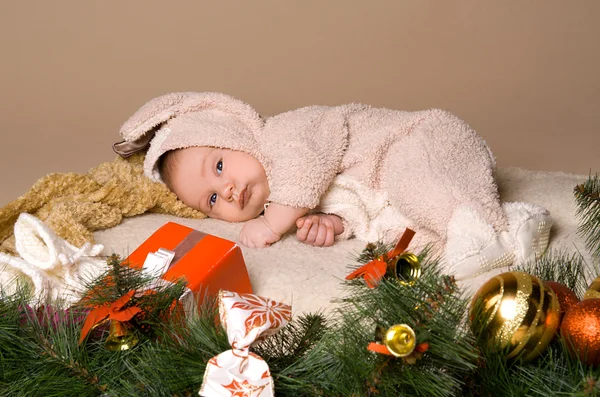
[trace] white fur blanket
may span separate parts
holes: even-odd
[[[320,311],[329,312],[336,299],[343,295],[343,286],[341,282],[350,271],[350,265],[358,265],[353,259],[362,251],[366,243],[358,240],[338,241],[333,247],[323,248],[312,247],[298,242],[292,234],[270,247],[261,249],[242,248],[254,293],[291,304],[295,315],[302,313]],[[565,249],[572,252],[579,251],[586,252],[582,239],[577,234],[578,221],[575,216],[576,208],[572,188],[586,180],[588,176],[553,172],[538,172],[515,168],[498,168],[497,177],[502,201],[520,201],[540,204],[549,210],[554,220],[549,249]],[[237,241],[242,224],[232,224],[212,219],[194,220],[154,214],[148,214],[126,219],[116,228],[95,232],[97,242],[105,245],[104,254],[115,253],[125,257],[167,221],[172,221],[233,241]],[[469,289],[473,290],[490,278],[490,274],[484,274],[470,281]],[[592,265],[586,253],[587,262]]]

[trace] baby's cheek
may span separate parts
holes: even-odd
[[[245,217],[248,218],[244,220],[247,220],[254,219],[260,216],[264,212],[264,208],[262,206],[260,207],[252,208],[248,208],[248,211],[245,211]]]
[[[214,211],[208,216],[212,218],[223,220],[229,222],[244,222],[256,218],[256,216],[252,216],[252,214],[246,211],[242,211],[237,207],[230,207],[223,210],[222,207],[219,212]]]

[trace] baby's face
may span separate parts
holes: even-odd
[[[207,216],[232,222],[246,221],[257,217],[262,211],[270,192],[264,168],[256,158],[243,152],[209,147],[190,147],[174,152],[173,167],[170,177],[171,188],[181,201],[191,207],[204,212]]]

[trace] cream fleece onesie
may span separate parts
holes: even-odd
[[[256,157],[264,166],[271,191],[269,201],[338,215],[343,219],[345,231],[339,238],[355,237],[367,241],[381,240],[393,243],[407,226],[417,230],[412,250],[430,242],[443,256],[443,265],[460,278],[466,278],[542,254],[547,245],[552,221],[546,209],[529,203],[501,203],[493,176],[495,161],[486,143],[465,122],[442,110],[407,112],[355,104],[331,107],[311,106],[280,114],[265,120],[248,104],[224,94],[214,93],[174,93],[155,98],[138,110],[122,127],[121,134],[125,141],[114,146],[122,156],[149,147],[145,162],[145,172],[152,180],[160,181],[157,165],[159,157],[166,151],[193,146],[212,146],[244,151]]]

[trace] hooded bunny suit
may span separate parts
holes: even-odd
[[[153,99],[141,108],[122,126],[121,133],[124,141],[114,145],[115,151],[123,157],[147,148],[143,172],[150,178],[159,182],[158,160],[166,151],[193,146],[213,146],[246,152],[260,161],[266,172],[271,193],[268,200],[284,205],[309,208],[315,212],[334,213],[343,219],[345,230],[339,238],[355,237],[367,241],[395,241],[407,226],[417,231],[412,247],[431,243],[443,253],[445,266],[460,277],[467,277],[541,254],[547,246],[552,221],[547,211],[536,205],[524,203],[501,203],[493,176],[495,161],[486,143],[465,122],[442,110],[407,112],[353,104],[333,107],[309,106],[264,119],[248,104],[224,94],[214,93],[173,93]]]

